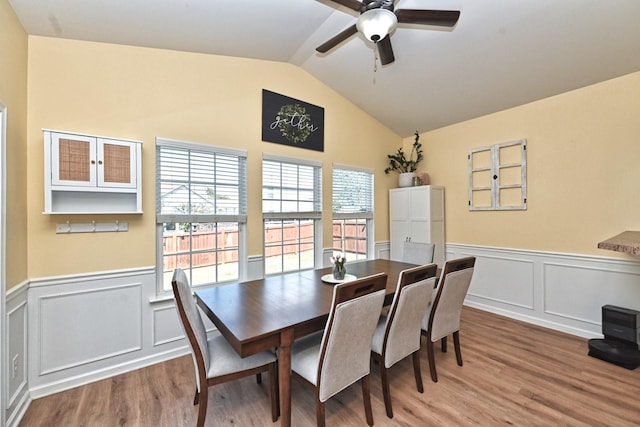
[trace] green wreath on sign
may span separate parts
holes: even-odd
[[[278,127],[283,137],[293,143],[299,144],[305,142],[308,137],[311,133],[313,129],[310,123],[310,117],[307,113],[304,107],[298,104],[288,104],[282,106],[278,113]]]

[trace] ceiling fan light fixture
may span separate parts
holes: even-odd
[[[366,11],[359,16],[355,27],[369,40],[375,43],[385,38],[390,32],[394,30],[397,24],[397,16],[391,11],[386,9],[379,8]]]

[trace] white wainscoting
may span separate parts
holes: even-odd
[[[7,316],[9,349],[8,364],[17,353],[19,359],[17,374],[9,386],[10,402],[8,416],[16,425],[32,398],[37,398],[190,353],[172,299],[156,297],[155,267],[144,268],[37,279],[9,291],[7,298]],[[601,336],[601,305],[610,304],[640,310],[640,261],[456,244],[446,244],[447,259],[469,256],[477,256],[476,271],[465,304],[516,319],[588,338]],[[248,261],[248,280],[262,278],[263,262],[262,256],[251,256]],[[389,242],[377,242],[374,249],[376,258],[388,258]],[[324,249],[322,258],[325,266],[330,266],[331,249]],[[214,330],[213,325],[207,321],[207,330]]]
[[[471,256],[476,256],[476,267],[470,289],[465,301],[466,305],[586,338],[601,338],[601,306],[611,304],[640,311],[640,260],[553,253],[455,244],[446,244],[447,259]]]
[[[27,373],[28,368],[27,363],[28,348],[27,343],[27,325],[28,307],[27,300],[28,282],[25,282],[8,290],[6,297],[6,309],[7,341],[6,345],[7,351],[7,365],[6,370],[8,382],[8,392],[6,406],[6,414],[7,426],[17,425],[31,402],[28,388]]]
[[[28,381],[31,397],[36,398],[136,369],[185,354],[189,352],[172,299],[156,299],[155,267],[105,272],[32,280],[29,287],[28,306],[28,331],[29,355]]]

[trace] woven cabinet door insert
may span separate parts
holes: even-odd
[[[60,180],[90,182],[90,169],[92,167],[90,156],[90,143],[85,141],[81,141],[69,139],[59,139],[59,176]]]
[[[103,148],[104,156],[103,160],[104,164],[103,174],[104,178],[104,182],[119,183],[131,183],[131,147],[127,146],[111,144],[105,143]]]

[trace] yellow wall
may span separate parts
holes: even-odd
[[[425,161],[419,169],[430,173],[432,183],[446,186],[446,242],[453,243],[618,257],[627,257],[616,252],[597,249],[597,243],[626,230],[640,230],[640,72],[483,117],[422,134],[421,141],[425,149]],[[468,196],[467,154],[469,149],[515,140],[527,138],[528,209],[524,211],[469,212],[467,204]],[[404,138],[403,147],[409,147],[414,138]]]
[[[264,152],[323,161],[323,204],[324,212],[331,212],[331,164],[335,162],[376,169],[376,241],[388,240],[388,187],[396,185],[396,179],[385,175],[386,155],[400,145],[401,138],[298,67],[283,63],[29,36],[28,176],[29,180],[29,274],[30,278],[155,265],[155,137],[161,137],[244,149],[248,150],[249,210],[249,255],[262,254],[261,191],[261,159]],[[43,155],[42,128],[143,140],[143,215],[85,216],[44,215]],[[325,152],[320,152],[261,142],[261,92],[263,87],[325,108]],[[129,222],[128,233],[112,233],[55,235],[55,224],[69,220],[73,222],[116,220]],[[331,247],[330,215],[326,215],[324,223],[323,247]]]
[[[6,0],[0,0],[0,102],[7,108],[6,151],[6,270],[6,289],[10,288],[27,279],[27,221],[25,213],[27,209],[26,139],[27,129],[27,60],[28,38],[13,10]]]

